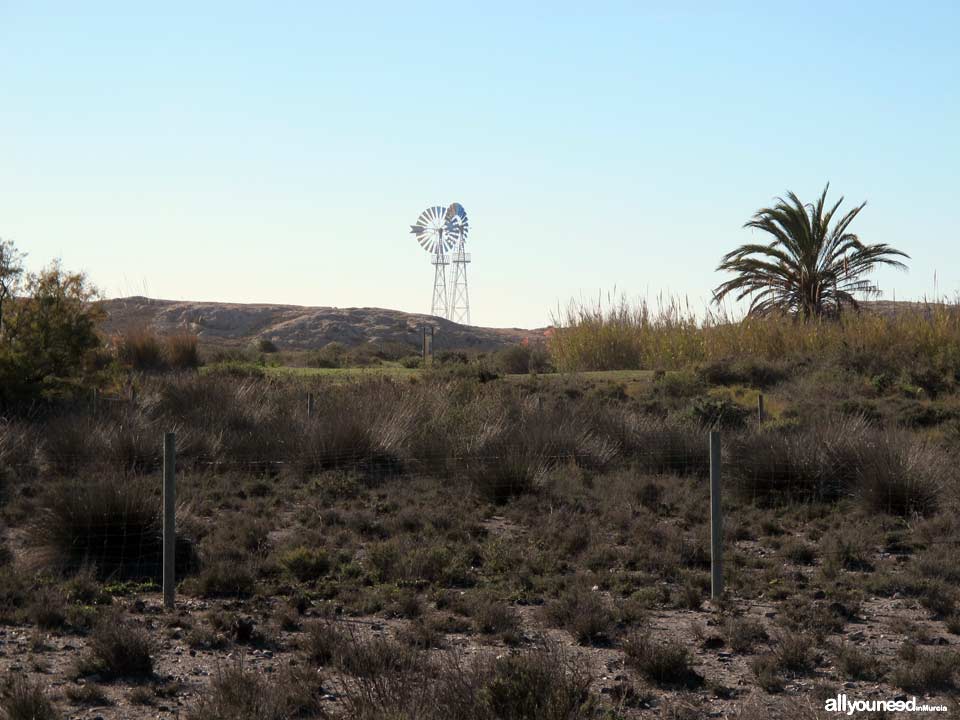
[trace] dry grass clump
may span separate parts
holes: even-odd
[[[198,348],[198,339],[195,334],[181,333],[165,337],[164,357],[168,368],[181,370],[198,368],[201,363]]]
[[[132,327],[114,337],[113,342],[114,349],[118,359],[121,363],[135,370],[143,371],[158,370],[164,366],[163,348],[160,339],[154,332],[145,327]]]
[[[916,358],[928,358],[932,367],[952,368],[960,358],[960,314],[955,306],[936,303],[916,310],[887,315],[872,312],[850,313],[837,320],[799,321],[787,316],[737,319],[722,311],[699,314],[687,303],[661,298],[657,308],[644,301],[632,306],[623,298],[607,307],[570,304],[563,318],[558,318],[547,342],[553,364],[562,371],[637,369],[681,369],[695,364],[754,358],[775,362],[810,357],[833,360],[847,366],[874,370],[908,368]]]
[[[197,335],[189,333],[182,333],[161,337],[147,327],[141,326],[127,329],[113,338],[114,351],[119,362],[135,371],[155,371],[167,369],[194,369],[200,365]]]
[[[146,631],[123,620],[113,613],[108,613],[95,625],[87,644],[87,653],[79,660],[77,668],[78,675],[97,675],[108,680],[121,677],[128,678],[147,678],[152,676],[153,672],[152,644]]]
[[[219,670],[212,682],[209,691],[202,696],[199,702],[187,715],[188,720],[286,720],[297,717],[313,717],[319,710],[323,689],[317,673],[290,667],[276,675],[264,676],[252,669],[248,670],[239,662],[223,670]]]
[[[345,682],[344,700],[349,716],[361,720],[379,720],[383,718],[416,718],[424,720],[446,720],[451,717],[466,720],[578,720],[597,717],[599,702],[589,689],[591,679],[556,647],[544,646],[498,657],[480,656],[467,664],[455,655],[447,653],[430,657],[420,653],[409,654],[402,662],[379,668],[378,674],[350,675]]]
[[[852,644],[845,644],[836,649],[836,665],[847,679],[854,680],[875,681],[880,679],[884,673],[884,669],[879,659],[875,656],[863,650]]]
[[[550,622],[568,631],[582,644],[603,644],[609,642],[611,633],[615,624],[615,619],[612,609],[608,607],[599,593],[581,585],[576,585],[562,592],[560,597],[547,606],[546,615]]]
[[[728,618],[723,624],[723,633],[726,640],[732,650],[738,653],[747,653],[752,652],[755,646],[768,640],[769,636],[764,627],[759,621],[748,618]]]
[[[112,474],[57,484],[48,489],[36,518],[28,527],[32,541],[42,549],[47,565],[65,572],[76,572],[82,568],[93,567],[100,578],[129,579],[159,579],[162,559],[162,529],[159,495],[144,480]],[[179,535],[177,545],[177,564],[180,572],[186,572],[192,566],[192,545],[186,537]]]
[[[743,499],[767,506],[807,502],[832,502],[846,496],[855,496],[867,511],[900,516],[927,515],[939,509],[944,486],[955,481],[957,474],[952,459],[943,449],[909,434],[877,430],[858,417],[830,417],[812,428],[789,431],[775,429],[738,435],[729,445],[728,469],[735,492]]]
[[[931,693],[951,690],[956,687],[956,678],[960,659],[955,651],[950,650],[938,651],[926,651],[911,642],[901,647],[891,678],[892,684],[909,692],[922,693]]]
[[[627,664],[635,668],[648,680],[660,686],[695,688],[703,684],[703,677],[694,670],[690,653],[685,645],[676,641],[657,642],[648,635],[638,632],[630,636],[625,642],[623,647]]]
[[[0,720],[57,720],[60,716],[41,685],[21,675],[14,675],[7,678],[0,689]]]

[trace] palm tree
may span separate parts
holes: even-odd
[[[787,200],[778,197],[775,207],[760,209],[744,227],[760,229],[774,237],[770,244],[746,244],[724,256],[717,270],[737,273],[735,277],[719,285],[714,291],[714,301],[718,303],[732,293],[738,301],[750,296],[749,315],[759,316],[781,313],[795,314],[804,318],[839,315],[845,308],[860,309],[855,295],[880,295],[879,287],[863,277],[880,264],[906,269],[906,265],[895,258],[910,256],[885,244],[864,245],[856,234],[847,231],[851,223],[865,206],[865,202],[849,211],[829,227],[843,198],[826,210],[828,183],[816,204],[803,204],[793,192],[788,193]]]

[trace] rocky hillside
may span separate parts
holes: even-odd
[[[398,342],[419,345],[419,327],[427,323],[435,327],[435,346],[439,349],[471,349],[487,351],[543,336],[543,330],[505,329],[465,326],[437,317],[377,308],[346,308],[261,304],[245,304],[159,300],[136,296],[105,301],[106,319],[103,325],[104,332],[112,334],[130,327],[148,327],[160,334],[187,332],[196,333],[204,345],[240,347],[261,339],[270,340],[281,350],[300,350],[317,349],[332,341],[350,345],[385,342]]]

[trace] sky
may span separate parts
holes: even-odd
[[[960,200],[960,2],[698,3],[411,3],[243,2],[86,3],[0,0],[0,237],[13,240],[35,270],[58,256],[69,269],[84,270],[108,298],[136,294],[169,299],[381,307],[427,313],[432,295],[432,265],[408,229],[425,207],[460,202],[471,217],[469,293],[474,325],[534,327],[545,325],[569,302],[623,294],[632,299],[674,295],[703,308],[724,276],[714,270],[725,251],[763,237],[742,227],[752,214],[789,190],[812,201],[829,180],[833,197],[869,203],[852,228],[867,242],[886,242],[912,255],[908,274],[885,268],[874,275],[887,299],[960,293],[960,232],[952,218]]]

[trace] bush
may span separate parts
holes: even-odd
[[[781,382],[787,378],[788,373],[785,367],[781,364],[753,358],[745,358],[737,359],[723,358],[704,364],[697,369],[698,376],[709,385],[730,385],[741,384],[766,389]]]
[[[57,720],[59,715],[39,683],[32,681],[21,675],[11,675],[0,689],[0,717],[4,720]]]
[[[692,421],[703,428],[732,430],[744,427],[747,421],[752,415],[751,411],[725,398],[700,397],[694,400],[688,411]]]
[[[724,635],[732,650],[739,653],[750,653],[756,645],[769,639],[768,635],[762,624],[758,621],[746,618],[731,618],[724,623]]]
[[[63,571],[74,572],[86,567],[94,567],[99,578],[160,580],[162,568],[162,526],[159,495],[142,480],[114,475],[60,484],[51,488],[46,494],[38,515],[29,528],[32,538],[45,552],[47,562]],[[192,570],[194,562],[192,543],[184,536],[178,534],[176,552],[178,575]]]
[[[891,683],[909,692],[924,694],[955,689],[955,678],[959,659],[955,651],[923,651],[913,643],[903,644],[898,654],[897,664],[891,675]]]
[[[164,354],[163,347],[159,338],[154,332],[142,326],[128,329],[116,336],[113,342],[117,358],[121,363],[136,371],[149,371],[162,369],[164,365]]]
[[[877,658],[870,654],[861,650],[854,645],[846,644],[839,648],[836,654],[837,665],[845,677],[851,680],[859,680],[870,681],[879,680],[883,674],[882,668]]]
[[[248,563],[229,558],[219,557],[203,561],[201,569],[185,588],[204,597],[247,597],[253,594],[256,582],[256,575]]]
[[[78,662],[78,675],[91,675],[96,674],[107,680],[120,677],[131,678],[147,678],[153,675],[153,660],[151,654],[151,642],[146,632],[123,621],[111,613],[100,619],[95,626],[87,644],[87,655]]]
[[[195,334],[182,333],[165,337],[165,351],[164,356],[167,366],[173,369],[195,369],[201,364],[198,349],[198,339]]]
[[[307,360],[308,367],[325,368],[336,368],[343,367],[347,357],[348,350],[342,343],[336,342],[331,342],[326,344],[323,348]]]
[[[886,434],[860,455],[857,469],[855,491],[869,510],[902,516],[931,514],[939,508],[940,490],[944,478],[955,476],[954,462],[947,454],[927,443],[901,435]]]
[[[673,686],[691,688],[699,687],[703,682],[703,678],[693,670],[691,657],[686,647],[675,640],[664,643],[657,643],[647,636],[636,633],[625,641],[624,648],[627,664],[637,669],[644,677],[660,686]]]
[[[542,648],[531,652],[500,657],[481,670],[482,675],[478,699],[484,712],[481,716],[491,719],[540,720],[570,720],[592,717],[596,704],[589,691],[590,678],[570,665],[556,649]]]
[[[615,621],[612,610],[608,608],[599,594],[582,586],[577,586],[567,590],[547,608],[547,616],[554,624],[567,630],[582,644],[597,644],[607,642]]]
[[[478,632],[493,635],[503,635],[513,640],[519,632],[520,624],[519,619],[512,606],[496,599],[493,595],[486,593],[481,593],[471,598],[469,605],[469,611]]]
[[[308,659],[316,665],[321,666],[338,663],[353,639],[337,622],[317,621],[304,626],[304,638],[301,643],[301,647]]]
[[[240,662],[218,673],[211,683],[209,691],[202,696],[199,702],[186,716],[188,720],[286,720],[297,717],[313,717],[318,711],[323,691],[317,674],[290,667],[268,678],[254,671],[245,670]]]
[[[325,551],[317,549],[311,549],[301,546],[284,553],[280,558],[280,564],[301,582],[306,582],[316,580],[325,575],[330,569],[330,560]]]

